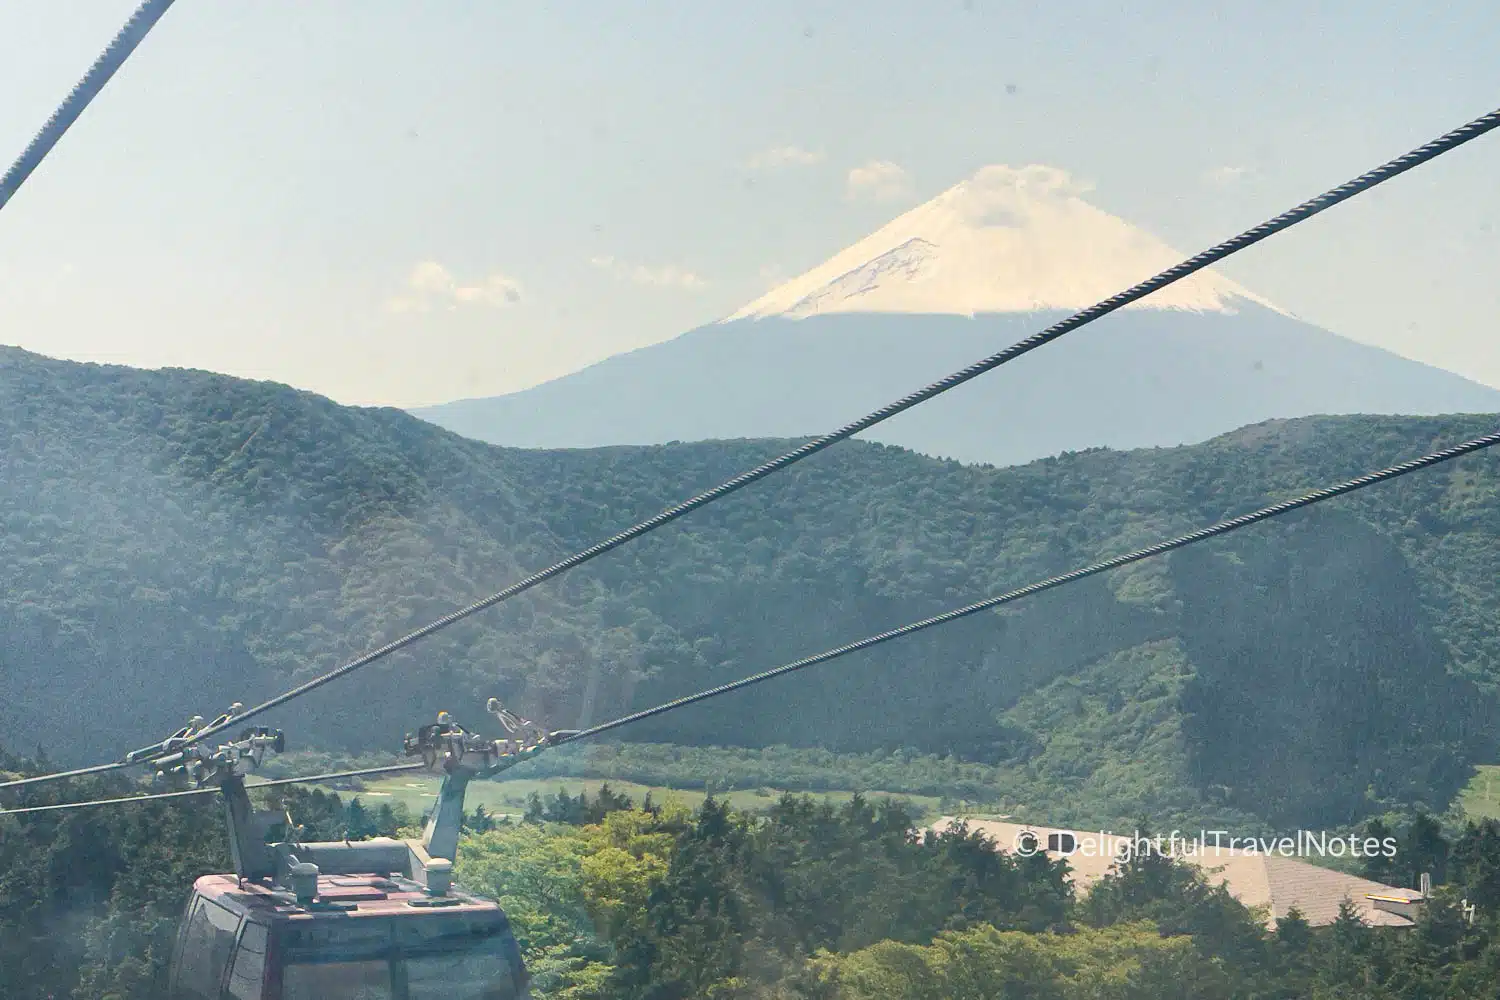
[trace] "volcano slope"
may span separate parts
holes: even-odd
[[[1186,258],[1149,233],[1086,202],[1082,187],[1057,168],[990,166],[720,321],[510,395],[457,401],[413,411],[440,426],[491,443],[526,447],[576,447],[821,433],[1028,336]],[[1459,376],[1319,329],[1209,269],[1188,277],[1006,367],[1004,376],[976,380],[865,432],[865,437],[931,455],[1004,465],[1092,447],[1134,448],[1199,442],[1250,423],[1317,414],[1493,412],[1500,409],[1500,392]]]

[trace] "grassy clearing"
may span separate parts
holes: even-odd
[[[1466,817],[1473,820],[1494,819],[1500,820],[1500,765],[1478,765],[1474,776],[1460,794],[1459,803]]]
[[[640,803],[648,792],[656,803],[679,802],[690,808],[697,808],[707,796],[702,790],[668,788],[625,781],[610,781],[561,777],[545,779],[516,779],[501,781],[477,781],[470,784],[465,799],[466,808],[471,810],[480,805],[494,815],[524,813],[528,797],[534,793],[549,798],[561,790],[574,797],[585,789],[592,798],[604,784]],[[430,806],[437,793],[439,779],[398,776],[368,782],[358,796],[371,806],[382,801],[403,802],[417,815]],[[763,809],[782,794],[782,789],[759,788],[729,792],[716,796],[741,810]],[[938,797],[871,791],[864,793],[868,799],[899,799],[909,802],[923,822],[934,819],[940,814]],[[846,802],[856,793],[848,790],[810,793],[815,799]],[[357,793],[341,792],[343,798],[352,798]]]

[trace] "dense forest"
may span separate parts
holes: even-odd
[[[238,699],[247,703],[325,670],[785,448],[786,441],[742,441],[571,451],[514,451],[465,440],[394,410],[348,408],[280,386],[199,373],[73,364],[0,348],[0,709],[0,743],[69,763],[111,758]],[[1272,524],[643,725],[626,738],[658,743],[802,747],[971,761],[1002,771],[1017,802],[1044,793],[1057,822],[1108,822],[1137,817],[1257,817],[1277,826],[1349,824],[1398,806],[1444,807],[1474,762],[1493,754],[1492,701],[1500,670],[1497,459],[1483,454]],[[590,722],[750,672],[1491,429],[1490,418],[1348,417],[1269,422],[1190,448],[1072,453],[1017,468],[970,467],[858,441],[845,444],[303,700],[276,717],[294,746],[367,753],[399,747],[400,735],[445,708],[474,723],[489,695],[557,728]]]
[[[962,825],[939,834],[915,830],[901,803],[830,805],[790,794],[751,814],[709,799],[697,811],[630,800],[603,787],[595,796],[534,796],[522,821],[498,821],[478,810],[468,816],[456,871],[462,885],[502,902],[523,949],[537,1000],[900,1000],[1174,1000],[1492,1000],[1500,986],[1500,825],[1491,820],[1447,832],[1425,816],[1394,832],[1374,820],[1363,832],[1372,837],[1398,836],[1397,856],[1368,858],[1366,875],[1404,880],[1410,868],[1433,872],[1439,887],[1415,929],[1370,929],[1348,905],[1333,925],[1313,929],[1294,909],[1267,927],[1264,913],[1248,910],[1196,868],[1149,852],[1130,858],[1079,899],[1067,881],[1065,862],[1011,855]],[[211,801],[178,801],[0,819],[0,995],[17,1000],[159,1000],[177,922],[193,877],[228,866],[225,840]],[[315,790],[282,789],[271,804],[294,815],[311,840],[414,833],[410,814]],[[119,791],[124,778],[87,781],[86,794]],[[29,772],[48,763],[4,758],[0,770]]]

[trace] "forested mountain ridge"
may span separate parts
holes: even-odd
[[[71,364],[3,348],[0,362],[0,672],[0,743],[68,759],[108,759],[233,700],[250,702],[330,667],[785,449],[786,441],[740,441],[568,451],[515,451],[466,440],[391,409],[350,409],[305,392],[207,374]],[[685,743],[818,745],[843,750],[906,747],[1006,765],[1017,801],[1046,804],[1058,821],[1112,816],[1250,814],[1278,823],[1342,823],[1396,801],[1444,805],[1477,754],[1491,753],[1490,704],[1500,673],[1500,641],[1490,626],[1500,608],[1500,465],[1482,454],[1208,545],[1048,595],[645,725],[628,737]],[[1009,469],[958,465],[862,442],[847,443],[318,693],[277,717],[294,745],[382,749],[441,707],[474,722],[489,694],[555,726],[573,726],[740,675],[1490,430],[1494,418],[1314,418],[1257,425],[1197,446],[1132,452],[1085,451]]]

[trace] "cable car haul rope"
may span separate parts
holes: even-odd
[[[79,82],[0,179],[0,210],[3,208],[166,12],[175,0],[144,0]]]
[[[215,794],[219,792],[218,787],[203,787],[72,803],[60,803],[0,810],[0,815],[17,815],[65,811],[72,809],[125,804]],[[419,763],[405,763],[354,770],[263,781],[246,786],[252,790],[295,784],[315,783],[421,770],[427,765]]]

